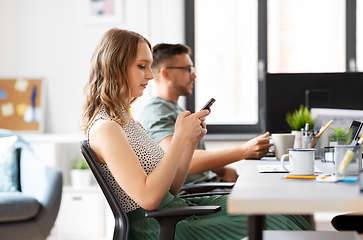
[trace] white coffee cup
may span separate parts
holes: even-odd
[[[284,154],[281,158],[281,163],[284,169],[290,173],[292,175],[312,175],[314,174],[315,154],[315,149],[309,148],[311,149],[288,149],[289,153],[288,154]],[[286,158],[289,157],[289,169],[287,169],[284,163],[285,158]]]
[[[295,135],[293,134],[283,133],[281,134],[273,134],[271,135],[273,142],[276,159],[281,159],[282,155],[287,154],[289,148],[293,148],[295,137]]]

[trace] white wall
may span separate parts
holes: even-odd
[[[113,27],[129,29],[140,33],[150,40],[152,45],[162,42],[178,43],[184,41],[184,0],[117,0],[122,2],[122,20],[118,23],[91,24],[86,22],[85,17],[86,0],[0,0],[0,78],[41,78],[45,80],[46,99],[44,133],[78,133],[78,122],[82,109],[83,89],[88,77],[90,58],[97,43],[104,32]],[[136,102],[133,108],[136,113],[154,90],[153,83],[145,95]]]

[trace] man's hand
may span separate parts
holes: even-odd
[[[248,141],[244,144],[238,147],[241,153],[241,156],[245,156],[244,157],[240,159],[259,159],[263,157],[269,152],[269,147],[270,149],[271,145],[269,141],[269,131],[264,134],[259,136]]]

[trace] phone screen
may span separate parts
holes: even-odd
[[[353,121],[351,124],[346,136],[344,144],[346,145],[350,145],[351,144],[353,140],[357,140],[358,137],[360,133],[362,127],[362,123],[358,121]]]
[[[209,109],[216,100],[213,98],[212,98],[200,109],[202,110]]]

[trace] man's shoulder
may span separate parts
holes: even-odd
[[[163,99],[159,97],[152,97],[145,106],[142,112],[142,114],[148,113],[149,116],[149,114],[156,115],[160,115],[158,114],[164,115],[169,114],[174,112],[178,112],[178,108],[179,108],[177,104],[173,103],[170,101]]]
[[[157,97],[152,97],[148,102],[148,103],[141,112],[139,120],[152,138],[157,142],[161,141],[163,139],[168,136],[173,135],[174,131],[174,124],[176,120],[178,113],[177,105],[167,100]]]
[[[154,97],[156,96],[152,97],[149,99],[147,105],[146,103],[146,107],[150,106],[159,105],[159,106],[162,105],[169,105],[167,104],[168,102],[168,101],[162,98],[158,97]]]

